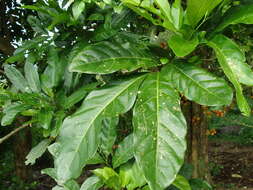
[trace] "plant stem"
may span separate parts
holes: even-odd
[[[23,125],[10,132],[10,133],[5,136],[1,138],[0,139],[0,144],[1,144],[15,134],[21,130],[27,127],[32,123],[35,121],[30,121],[23,124]]]

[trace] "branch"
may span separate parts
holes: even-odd
[[[0,139],[0,144],[1,144],[15,134],[21,130],[29,126],[31,126],[29,125],[35,121],[30,121],[28,122],[27,122],[21,126],[12,131],[8,134],[5,136],[1,138]]]

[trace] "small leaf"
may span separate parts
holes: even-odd
[[[101,186],[102,188],[103,184],[99,177],[95,176],[90,176],[92,177],[87,178],[83,184],[82,185],[80,190],[98,190]]]
[[[41,90],[40,81],[37,67],[33,64],[35,62],[35,58],[31,55],[30,54],[26,60],[25,67],[24,65],[25,77],[26,79],[30,88],[33,92],[35,92],[39,93]]]
[[[45,139],[42,141],[34,147],[33,147],[29,153],[26,157],[26,159],[25,164],[27,165],[31,164],[32,165],[35,163],[36,159],[40,158],[43,155],[51,141],[50,139]]]
[[[118,42],[110,42],[104,41],[84,47],[72,60],[70,64],[69,70],[72,72],[78,72],[92,74],[109,74],[118,71],[125,71],[130,72],[140,68],[148,68],[156,65],[156,62],[151,55],[144,50],[139,48],[133,44],[127,43],[122,44]]]
[[[37,117],[38,117],[38,121],[41,127],[45,129],[49,129],[51,125],[51,122],[53,118],[53,112],[49,110],[42,109],[38,114]]]
[[[112,169],[108,167],[103,167],[105,168],[100,168],[92,171],[93,173],[101,179],[108,188],[112,188],[113,190],[117,190],[121,188],[121,182],[119,177],[117,173]]]
[[[133,134],[130,134],[120,143],[118,148],[117,148],[112,160],[113,164],[113,168],[116,168],[122,164],[126,163],[129,160],[133,157],[134,153],[133,138]]]
[[[168,42],[168,46],[170,47],[177,57],[183,57],[189,54],[198,46],[199,42],[197,35],[190,40],[183,39],[185,38],[179,34],[172,34],[169,39]]]
[[[28,109],[29,109],[29,105],[28,107],[27,105],[16,102],[15,103],[11,103],[13,104],[6,106],[8,107],[4,107],[3,112],[4,116],[2,117],[1,124],[2,126],[6,126],[11,124],[15,118],[17,114]]]
[[[74,19],[77,20],[84,10],[85,8],[85,3],[82,1],[76,1],[72,6],[72,11]]]
[[[247,24],[253,24],[253,4],[249,4],[245,5],[240,5],[232,8],[227,11],[222,19],[220,24],[216,27],[215,32],[219,32],[221,31],[228,26],[231,25],[242,23]]]
[[[224,79],[215,76],[203,69],[193,64],[181,62],[174,62],[165,67],[166,72],[170,81],[173,81],[173,85],[185,96],[190,100],[197,102],[198,104],[212,106],[219,106],[228,105],[231,103],[233,95],[233,91]]]
[[[31,92],[31,89],[30,89],[28,84],[26,80],[20,71],[15,68],[14,66],[10,65],[5,65],[4,67],[5,73],[8,78],[15,87],[17,89],[21,91],[22,92]]]
[[[177,175],[176,179],[175,180],[172,184],[180,190],[191,190],[191,187],[187,179],[186,180],[183,176]]]
[[[236,91],[236,97],[238,105],[240,109],[244,115],[249,116],[251,111],[247,101],[246,100],[243,94],[243,91],[240,82],[248,85],[252,84],[252,72],[249,68],[249,67],[245,62],[245,58],[244,56],[236,44],[229,39],[222,35],[216,35],[212,40],[208,42],[208,45],[214,49],[216,53],[219,63],[221,66],[225,74],[234,86]]]

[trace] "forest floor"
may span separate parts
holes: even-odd
[[[213,177],[213,181],[216,186],[215,190],[240,190],[244,189],[249,190],[253,190],[253,146],[239,145],[235,143],[224,141],[220,141],[214,140],[216,141],[210,141],[209,146],[209,157],[211,172]]]

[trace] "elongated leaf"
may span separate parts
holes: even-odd
[[[119,144],[119,145],[118,149],[116,151],[112,161],[113,163],[113,167],[116,168],[122,164],[126,163],[129,160],[134,156],[133,136],[132,134],[128,136]]]
[[[100,178],[96,176],[92,176],[87,179],[85,181],[82,185],[80,190],[98,190],[101,186],[102,188],[103,184]]]
[[[172,19],[170,6],[169,2],[166,0],[155,0],[156,3],[165,17],[168,21],[172,22]]]
[[[82,1],[79,1],[75,2],[72,6],[72,11],[74,19],[77,20],[84,10],[85,8],[85,3]]]
[[[179,30],[181,27],[183,23],[184,10],[183,9],[181,5],[181,0],[174,0],[176,1],[172,4],[171,11],[171,12],[173,23],[176,29]]]
[[[142,170],[149,185],[152,190],[163,190],[174,181],[178,172],[184,161],[184,153],[186,149],[185,134],[186,136],[186,123],[180,108],[180,99],[178,94],[174,89],[167,78],[167,73],[163,71],[155,73],[149,75],[143,83],[139,91],[137,102],[134,108],[133,120],[134,130],[134,135],[135,157],[138,164]]]
[[[169,46],[175,54],[175,55],[179,57],[183,57],[191,53],[196,48],[199,43],[198,36],[192,38],[194,39],[188,40],[184,39],[184,37],[178,34],[174,34],[172,35],[171,35],[168,41],[168,44]]]
[[[99,135],[101,128],[103,117],[114,117],[129,110],[134,103],[139,85],[145,76],[138,77],[123,81],[113,83],[106,87],[98,90],[93,91],[88,95],[80,109],[70,117],[68,117],[64,120],[58,140],[52,147],[52,151],[53,155],[57,155],[55,159],[55,166],[58,178],[61,182],[67,181],[69,179],[78,177],[86,163],[96,153],[99,141]]]
[[[49,110],[42,109],[38,114],[37,117],[38,117],[38,121],[41,127],[45,129],[49,129],[50,125],[51,127],[51,122],[53,118],[53,112]]]
[[[190,100],[197,102],[198,104],[212,106],[217,106],[228,105],[231,103],[233,95],[233,91],[223,78],[219,78],[208,72],[203,69],[188,63],[178,62],[179,63],[174,62],[173,64],[169,64],[166,68],[166,72],[167,72],[171,82],[173,80],[173,85],[185,96]]]
[[[34,92],[35,92],[39,93],[41,90],[40,81],[37,67],[34,65],[35,59],[31,54],[27,59],[24,67],[25,75],[25,77],[31,90]]]
[[[177,175],[177,176],[174,182],[173,181],[173,185],[179,189],[180,190],[191,190],[191,187],[187,179],[186,180],[183,176]]]
[[[1,123],[2,126],[6,126],[11,124],[14,120],[17,114],[28,109],[29,109],[29,105],[28,107],[27,105],[16,102],[17,103],[12,103],[12,104],[7,106],[6,108],[5,106],[3,111],[4,115],[2,118]]]
[[[4,67],[5,73],[8,78],[15,87],[17,89],[21,91],[22,92],[31,92],[31,89],[30,89],[28,84],[26,80],[20,71],[15,68],[14,66],[10,65],[5,65]]]
[[[208,45],[214,49],[215,51],[220,64],[225,74],[234,86],[236,90],[236,96],[238,105],[240,109],[244,115],[250,115],[250,108],[246,100],[243,95],[242,88],[240,84],[240,82],[247,85],[252,85],[252,74],[253,74],[249,67],[245,62],[245,58],[243,54],[235,43],[226,37],[222,35],[216,35],[212,40],[208,42]]]
[[[101,42],[91,45],[87,46],[80,51],[72,60],[69,68],[71,72],[77,72],[93,74],[107,74],[112,73],[118,71],[132,71],[141,68],[146,68],[151,67],[156,65],[155,61],[148,53],[132,44],[129,43],[121,44],[118,42],[109,42],[103,41],[105,42]]]
[[[95,87],[99,84],[97,83],[91,83],[93,84],[86,85],[82,87],[77,90],[72,94],[68,97],[67,98],[65,103],[64,104],[64,108],[67,109],[71,108],[74,105],[82,100],[87,94],[88,93],[93,90],[97,88]]]
[[[222,2],[222,0],[200,0],[202,1],[196,0],[188,0],[187,3],[187,17],[190,24],[194,27],[197,25],[202,18],[210,13],[218,4]]]
[[[100,147],[103,153],[107,156],[112,153],[112,148],[117,137],[116,128],[117,125],[119,120],[118,117],[113,117],[111,118],[107,118],[103,119],[102,124],[103,124],[102,127],[100,136],[101,140],[101,144]]]
[[[33,165],[35,163],[36,159],[40,158],[46,150],[48,146],[51,142],[51,140],[50,139],[46,139],[42,141],[39,144],[32,148],[28,155],[27,154],[25,163],[26,165],[30,164]]]
[[[215,31],[217,32],[221,31],[225,28],[230,25],[242,23],[247,24],[253,24],[253,4],[249,4],[247,5],[243,5],[237,6],[233,8],[226,12],[221,22],[217,27]]]

